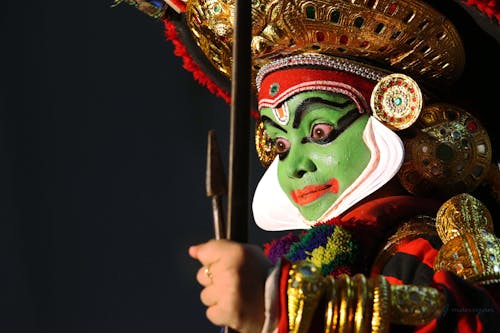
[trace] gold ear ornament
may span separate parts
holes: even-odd
[[[423,99],[422,93],[417,83],[409,76],[399,73],[395,73],[386,76],[379,80],[373,90],[371,97],[370,104],[374,117],[379,120],[391,129],[396,131],[405,129],[415,123],[422,109]]]
[[[255,130],[255,145],[258,158],[260,162],[263,166],[267,168],[273,161],[277,155],[275,146],[274,142],[270,137],[265,129],[264,122],[259,118],[256,123]]]

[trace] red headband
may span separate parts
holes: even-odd
[[[300,92],[314,90],[330,91],[344,94],[350,97],[356,104],[360,112],[366,112],[369,108],[369,103],[372,91],[376,82],[348,72],[325,69],[293,68],[275,70],[264,77],[260,87],[258,97],[258,104],[259,108],[266,107],[275,108],[285,100]]]

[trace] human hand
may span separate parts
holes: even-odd
[[[265,317],[264,298],[264,287],[267,276],[272,264],[258,246],[247,244],[242,244],[226,240],[210,240],[209,242],[189,247],[189,254],[192,258],[197,259],[202,265],[197,274],[197,280],[204,288],[200,294],[201,302],[207,306],[206,316],[214,325],[230,327],[241,333],[252,333],[261,332]]]

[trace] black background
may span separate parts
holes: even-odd
[[[199,299],[200,288],[195,279],[199,264],[187,255],[189,245],[205,241],[212,236],[211,203],[204,193],[207,131],[215,128],[225,161],[227,160],[229,106],[196,83],[189,72],[183,69],[181,59],[173,55],[173,45],[165,40],[162,23],[124,4],[111,9],[112,1],[6,0],[0,4],[0,232],[0,333],[94,333],[219,332],[218,328],[209,323]],[[499,140],[495,118],[498,108],[498,85],[487,82],[500,76],[498,63],[500,48],[475,31],[466,40],[465,47],[473,67],[467,71],[462,85],[451,94],[461,100],[477,95],[485,112],[483,120],[494,140]],[[258,230],[250,220],[249,242],[262,243],[277,235]],[[251,145],[251,193],[262,171]]]
[[[0,332],[11,333],[23,332],[36,333],[218,332],[219,328],[209,323],[199,299],[200,288],[194,277],[200,265],[187,255],[188,246],[212,238],[212,217],[210,202],[205,193],[205,170],[208,129],[215,129],[225,162],[228,146],[229,106],[194,81],[191,74],[182,68],[182,60],[173,55],[173,45],[164,39],[163,24],[125,4],[111,9],[111,1],[27,1],[7,0],[0,5],[0,90],[0,198],[1,202],[0,247],[2,286],[0,290]],[[251,145],[251,185],[262,171]],[[249,241],[261,243],[266,236],[250,223]]]

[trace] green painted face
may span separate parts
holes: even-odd
[[[295,95],[283,103],[282,107],[278,111],[267,108],[261,108],[261,116],[265,123],[266,129],[276,145],[280,160],[278,166],[278,176],[280,185],[289,198],[307,220],[313,221],[319,218],[358,177],[366,167],[370,159],[370,152],[362,138],[363,132],[370,116],[360,114],[353,101],[344,95],[330,92],[309,91]],[[287,112],[290,116],[286,123]]]

